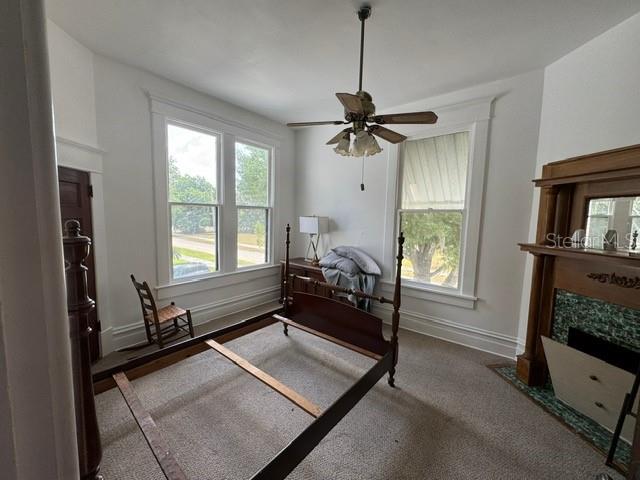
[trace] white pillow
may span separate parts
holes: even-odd
[[[361,250],[355,247],[345,246],[340,246],[331,250],[341,257],[346,257],[354,261],[364,273],[375,275],[381,275],[381,270],[375,261],[367,254]]]
[[[360,268],[354,261],[347,257],[340,256],[333,251],[329,251],[319,262],[321,267],[328,268],[337,269],[348,274],[353,275],[360,273]]]

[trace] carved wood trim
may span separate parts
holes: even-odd
[[[605,283],[610,284],[624,288],[636,289],[640,289],[640,277],[629,277],[622,275],[618,275],[617,276],[615,272],[610,274],[606,273],[591,273],[587,274],[587,277],[593,280],[601,283]]]

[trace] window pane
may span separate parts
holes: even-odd
[[[589,215],[603,215],[607,216],[612,214],[612,203],[613,205],[612,199],[592,199],[589,203]]]
[[[269,204],[269,192],[268,188],[269,180],[269,149],[262,148],[236,142],[236,204],[247,206],[262,206],[267,207]]]
[[[640,235],[640,217],[633,217],[632,220],[632,229],[631,233],[638,232]],[[639,244],[640,240],[637,240],[637,244],[638,242]],[[633,238],[634,237],[631,237],[631,241]]]
[[[268,262],[267,249],[267,240],[268,210],[263,208],[238,208],[238,244],[237,257],[238,267],[243,267],[264,264]]]
[[[458,288],[459,267],[461,252],[461,236],[463,216],[461,211],[453,211],[409,212],[403,211],[400,216],[401,229],[404,233],[405,239],[404,249],[405,257],[402,268],[402,277],[416,281],[441,286]]]
[[[588,219],[586,235],[587,235],[586,242],[586,247],[598,249],[602,249],[604,244],[604,236],[609,229],[610,217],[589,217]]]
[[[199,131],[171,124],[167,125],[169,201],[174,202],[199,203],[217,203],[217,136]]]
[[[402,209],[449,209],[460,210],[464,208],[469,150],[469,132],[460,132],[452,134],[423,139],[412,140],[406,141],[403,153],[402,182]]]
[[[216,207],[210,206],[178,205],[171,205],[171,218],[173,279],[176,279],[206,274],[217,271],[217,230]]]
[[[636,197],[633,202],[632,205],[632,210],[631,215],[634,216],[640,216],[640,197]]]

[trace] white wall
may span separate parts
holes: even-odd
[[[282,257],[282,232],[287,221],[291,221],[293,209],[293,133],[286,127],[247,111],[143,71],[95,54],[80,44],[52,22],[47,21],[52,89],[59,165],[89,171],[94,189],[92,208],[94,219],[94,249],[96,260],[98,313],[102,326],[103,354],[144,338],[139,304],[129,278],[131,273],[153,285],[157,284],[151,126],[151,116],[147,91],[246,126],[271,132],[282,143],[277,160],[279,172],[274,225],[275,230],[276,262]],[[193,310],[195,323],[278,298],[279,270],[274,268],[259,274],[242,274],[230,280],[222,287],[186,294],[183,287],[177,294],[162,292],[162,305],[170,300]]]
[[[401,324],[412,329],[511,357],[515,354],[525,256],[519,250],[516,243],[527,239],[532,192],[531,181],[535,168],[543,78],[542,70],[394,108],[389,111],[412,111],[453,104],[480,97],[496,96],[490,130],[483,218],[476,293],[479,299],[474,310],[404,296]],[[296,135],[296,199],[297,215],[310,214],[325,215],[331,217],[331,231],[323,247],[345,244],[357,245],[370,253],[379,263],[383,262],[384,217],[387,208],[394,208],[392,199],[386,200],[387,157],[384,153],[367,159],[365,174],[366,192],[359,191],[361,161],[338,156],[324,143],[335,134],[336,126],[299,130]],[[305,243],[303,238],[297,238],[298,253],[304,253],[298,248]],[[386,272],[392,271],[393,265],[382,265]]]
[[[75,40],[53,22],[48,19],[47,24],[47,36],[49,47],[51,86],[53,94],[53,99],[56,135],[76,142],[92,146],[97,145],[96,119],[93,62],[93,53]]]
[[[640,14],[637,14],[587,43],[545,68],[543,98],[536,172],[536,176],[540,175],[543,164],[570,157],[640,143],[640,54]],[[525,338],[530,289],[531,273],[531,260],[526,268],[521,307],[520,338]],[[537,191],[532,203],[529,239],[534,241],[537,218],[538,198]]]
[[[138,279],[145,279],[155,286],[157,277],[154,208],[154,194],[150,105],[146,91],[250,127],[269,131],[281,139],[280,155],[276,159],[280,173],[276,195],[276,216],[275,229],[276,261],[281,257],[282,234],[285,224],[293,216],[293,133],[282,125],[138,69],[119,63],[100,55],[94,56],[98,142],[105,150],[103,169],[104,175],[104,201],[109,268],[110,315],[115,348],[144,338],[139,304],[129,277],[132,272]],[[219,288],[179,295],[172,298],[181,306],[194,309],[195,321],[200,321],[274,299],[279,296],[279,269],[273,268],[256,280],[246,281],[252,274],[239,274],[242,282],[233,284],[231,279]]]
[[[101,336],[103,351],[108,353],[111,349],[108,277],[108,270],[103,193],[102,156],[103,152],[97,145],[97,134],[94,81],[93,53],[75,40],[51,21],[47,19],[47,33],[50,75],[56,136],[57,165],[89,172],[94,194],[91,202],[93,222],[92,245],[96,272],[97,304],[98,317],[106,334]]]

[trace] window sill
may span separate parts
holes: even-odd
[[[281,266],[270,264],[257,267],[246,267],[238,271],[226,273],[220,273],[205,277],[195,278],[191,280],[186,280],[164,285],[158,285],[155,289],[158,300],[166,300],[181,296],[204,291],[211,290],[216,288],[229,286],[279,274]]]
[[[468,309],[474,309],[478,298],[474,296],[465,294],[455,291],[449,291],[436,289],[418,285],[414,283],[407,284],[405,280],[402,285],[402,295],[408,297],[450,305]],[[395,283],[385,280],[380,281],[382,292],[392,295]]]

